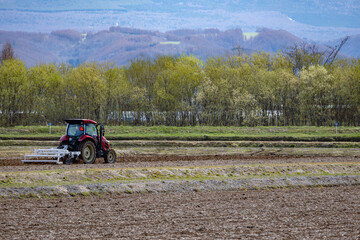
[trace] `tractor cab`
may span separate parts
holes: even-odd
[[[83,119],[71,119],[69,120],[65,120],[67,124],[65,135],[63,135],[60,139],[60,146],[63,145],[67,145],[68,149],[75,151],[79,150],[80,144],[82,142],[87,139],[93,141],[96,146],[98,142],[100,134],[97,128],[98,125],[95,121]]]

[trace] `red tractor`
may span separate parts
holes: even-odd
[[[114,150],[110,148],[109,141],[104,136],[105,131],[104,126],[92,120],[84,119],[71,119],[65,120],[67,123],[66,134],[60,138],[60,144],[57,148],[47,149],[36,149],[34,155],[26,155],[23,162],[55,162],[58,164],[67,163],[71,163],[74,159],[78,158],[82,159],[85,164],[93,164],[96,158],[104,157],[105,163],[114,163],[116,160],[116,154]]]

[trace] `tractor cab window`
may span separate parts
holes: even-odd
[[[85,130],[87,135],[93,136],[97,136],[97,129],[95,124],[90,123],[86,123],[85,126]]]
[[[66,133],[70,136],[74,137],[77,136],[75,137],[81,136],[84,132],[84,128],[82,124],[69,124],[68,127],[68,133]]]

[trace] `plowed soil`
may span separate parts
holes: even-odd
[[[81,197],[71,197],[51,199],[0,199],[0,239],[360,239],[360,185],[348,187],[299,188],[267,190],[207,192],[127,194]],[[96,164],[91,165],[79,164],[64,165],[48,164],[23,164],[19,158],[0,158],[0,172],[63,169],[114,168],[137,168],[150,167],[240,165],[250,164],[359,162],[359,158],[355,156],[329,157],[313,156],[286,156],[230,154],[212,154],[208,151],[209,155],[145,154],[121,155],[115,164],[103,164],[103,159],[97,159]]]
[[[99,197],[47,199],[18,199],[0,201],[0,239],[7,239],[359,239],[360,233],[360,186],[351,187],[310,188],[266,190],[190,193],[112,195]]]
[[[141,155],[123,156],[117,159],[116,164],[104,164],[104,159],[97,159],[95,164],[87,165],[80,163],[68,165],[58,165],[50,163],[43,164],[41,163],[32,163],[26,164],[22,163],[20,159],[10,159],[0,160],[0,172],[9,171],[21,171],[40,170],[63,169],[81,169],[98,168],[147,167],[182,166],[205,166],[228,165],[259,164],[286,163],[327,162],[358,162],[360,158],[351,156],[345,157],[313,157],[309,156],[305,157],[283,156],[245,156],[240,154],[218,155],[195,155],[191,156],[171,155],[155,155]]]

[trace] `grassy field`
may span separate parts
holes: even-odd
[[[256,32],[244,32],[243,35],[246,40],[250,40],[250,39],[255,37],[260,33]]]
[[[351,141],[356,142],[360,140],[360,127],[339,127],[336,135],[334,127],[316,127],[312,126],[290,127],[215,127],[207,126],[185,127],[161,126],[153,126],[149,127],[143,126],[106,126],[106,137],[111,140],[142,140],[209,140],[219,140],[242,141],[246,140],[253,141]],[[4,140],[9,139],[43,139],[56,140],[65,133],[65,125],[61,126],[52,126],[52,134],[49,134],[49,126],[21,126],[5,128],[0,128],[0,139]]]

